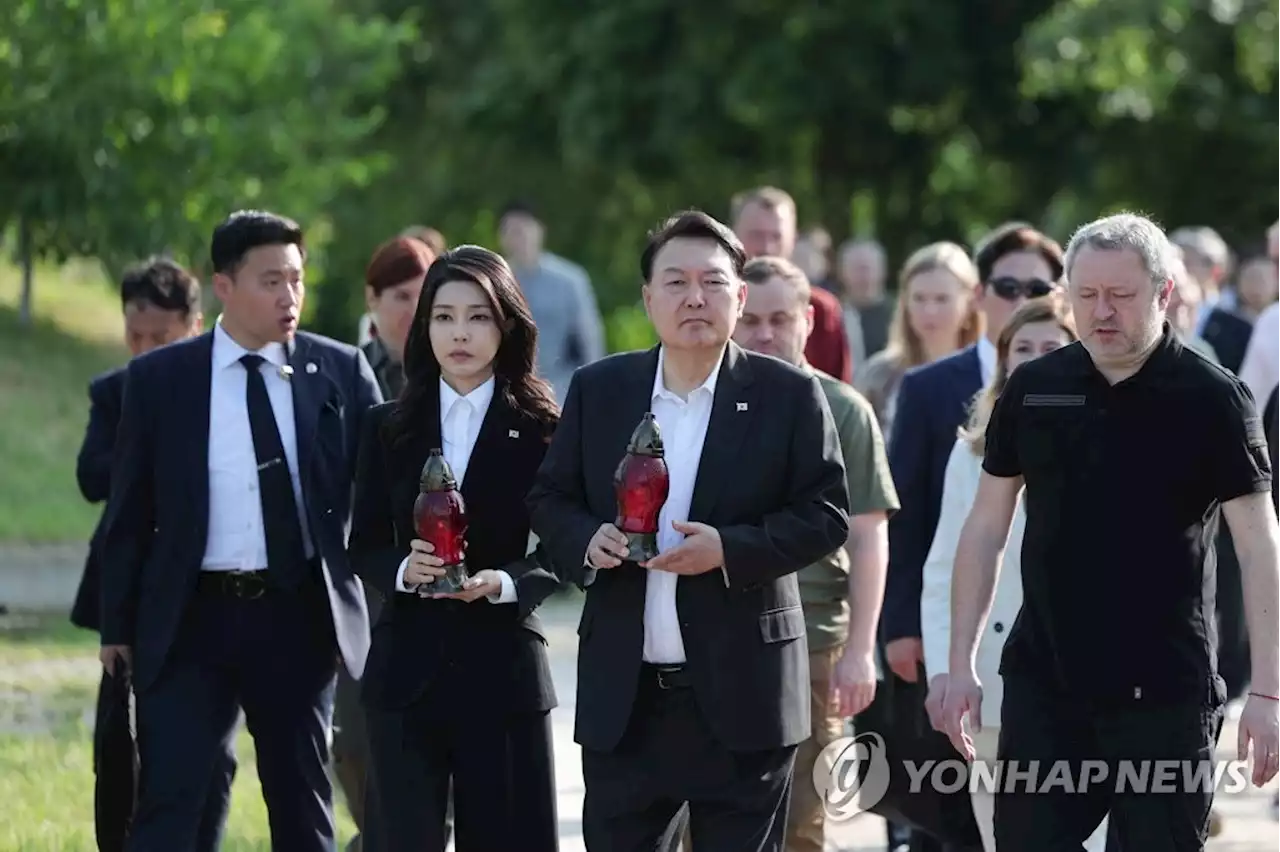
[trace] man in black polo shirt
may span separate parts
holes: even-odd
[[[1223,718],[1224,686],[1215,669],[1215,562],[1212,549],[1221,507],[1240,557],[1252,654],[1252,688],[1239,723],[1241,760],[1253,743],[1253,783],[1264,784],[1277,773],[1279,663],[1277,653],[1277,522],[1270,498],[1271,468],[1256,404],[1244,384],[1182,344],[1163,318],[1171,290],[1171,246],[1157,225],[1127,213],[1088,224],[1074,235],[1064,258],[1069,295],[1082,340],[1020,367],[1009,379],[989,423],[982,481],[955,555],[950,673],[944,705],[945,728],[960,751],[972,754],[964,720],[980,727],[981,688],[972,671],[977,638],[990,606],[1001,552],[1023,484],[1027,519],[1022,554],[1024,603],[1004,650],[1001,671],[1004,682],[999,756],[1007,775],[996,795],[995,836],[1001,850],[1078,850],[1108,811],[1122,849],[1202,849],[1213,791],[1185,783],[1179,768],[1176,792],[1134,791],[1133,779],[1118,793],[1120,761],[1211,761]],[[1082,762],[1106,760],[1107,776],[1081,790]],[[1064,761],[1073,784],[1046,785],[1053,760]],[[1033,783],[1009,775],[1011,760],[1025,772],[1030,761],[1041,761]]]

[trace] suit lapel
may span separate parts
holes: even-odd
[[[209,459],[213,357],[213,331],[201,335],[192,343],[189,351],[191,362],[189,369],[195,380],[183,383],[188,390],[187,398],[182,406],[185,416],[190,418],[190,428],[183,431],[192,437],[183,444],[189,448],[187,481],[192,488],[193,520],[198,526],[199,535],[193,539],[203,544],[206,540],[209,509]]]
[[[712,410],[700,461],[688,518],[696,522],[708,522],[723,484],[728,478],[728,472],[742,462],[738,457],[738,449],[759,408],[752,379],[749,361],[741,348],[730,341],[727,348],[717,381]]]
[[[468,505],[487,500],[488,488],[507,486],[504,473],[512,469],[512,462],[518,459],[522,436],[519,420],[506,398],[503,386],[499,383],[494,389],[494,393],[487,410],[468,461],[460,492]]]
[[[289,378],[294,407],[295,435],[298,456],[299,478],[304,483],[309,482],[312,452],[321,411],[324,405],[332,399],[333,381],[326,373],[324,359],[315,356],[311,343],[305,337],[295,337],[288,354],[288,362],[293,374]]]

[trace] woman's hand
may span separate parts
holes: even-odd
[[[465,580],[463,584],[463,591],[455,593],[443,594],[434,594],[430,596],[439,599],[452,599],[461,600],[469,603],[488,596],[500,594],[502,587],[501,577],[497,571],[490,569],[483,569]]]
[[[410,542],[411,552],[408,558],[408,564],[404,574],[403,581],[406,586],[433,583],[437,577],[443,576],[446,572],[441,559],[433,555],[434,549],[433,545],[423,540],[415,539]]]

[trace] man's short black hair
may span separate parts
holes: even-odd
[[[211,244],[211,260],[214,273],[233,274],[242,262],[249,251],[260,246],[281,245],[296,245],[306,258],[302,227],[290,219],[270,212],[254,210],[243,210],[232,213],[214,229]]]
[[[650,281],[653,263],[657,253],[669,242],[678,238],[707,240],[717,243],[732,257],[734,274],[741,277],[747,258],[744,246],[733,230],[706,213],[695,209],[680,212],[669,218],[658,228],[650,232],[640,259],[640,269],[645,282]]]
[[[199,310],[200,286],[196,277],[180,265],[168,258],[152,258],[128,268],[123,276],[120,286],[122,309],[134,304],[153,307],[160,310],[180,313],[184,319],[189,319]]]

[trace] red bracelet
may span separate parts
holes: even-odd
[[[1276,696],[1255,692],[1250,691],[1248,695],[1252,696],[1266,699],[1274,701],[1280,701],[1280,696]]]

